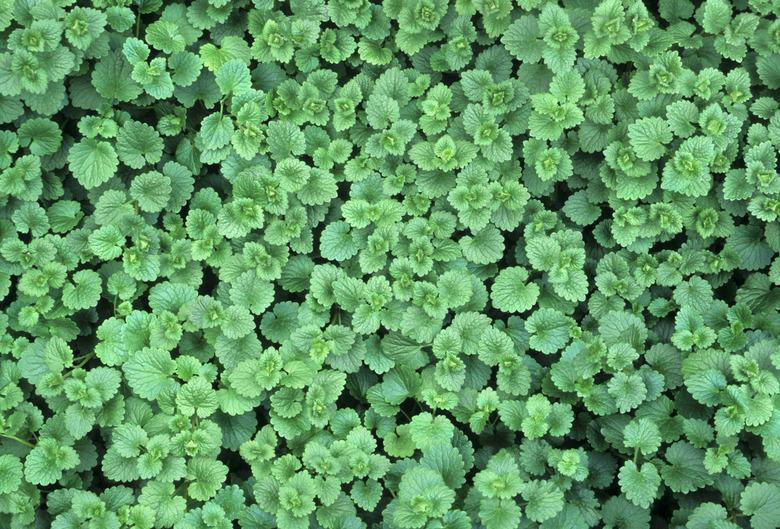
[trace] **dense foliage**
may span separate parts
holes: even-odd
[[[4,529],[590,529],[775,529],[780,527],[780,225],[780,1],[593,0],[349,0],[0,0],[0,526]]]

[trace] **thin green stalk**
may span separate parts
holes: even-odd
[[[95,357],[95,353],[93,352],[87,354],[83,357],[79,363],[75,364],[73,369],[77,369],[82,367],[88,362]]]
[[[34,448],[36,446],[28,441],[19,438],[13,435],[7,434],[0,434],[0,437],[6,438],[17,442],[25,446],[30,448]]]

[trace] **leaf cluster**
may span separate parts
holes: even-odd
[[[778,529],[780,525],[780,91],[780,3],[775,0],[563,0],[90,0],[0,0],[0,529],[612,529]]]

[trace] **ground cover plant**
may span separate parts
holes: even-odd
[[[780,1],[490,0],[192,0],[0,0],[0,528],[5,529],[611,529],[775,529],[780,527],[780,175]]]

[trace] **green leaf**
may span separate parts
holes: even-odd
[[[460,244],[464,257],[474,264],[488,264],[496,262],[503,256],[504,248],[504,239],[499,230],[492,226],[488,226],[472,235],[463,236],[460,240]]]
[[[564,497],[563,493],[556,485],[549,481],[541,480],[533,480],[523,484],[520,494],[527,503],[525,510],[525,515],[531,520],[537,522],[542,522],[555,516],[564,506]]]
[[[170,178],[156,171],[150,171],[136,176],[133,180],[130,186],[130,194],[134,200],[136,200],[140,209],[147,212],[159,212],[166,206],[170,199],[172,190]]]
[[[74,468],[79,462],[79,457],[76,451],[70,446],[60,444],[55,439],[47,438],[41,440],[30,452],[25,459],[24,466],[24,475],[26,480],[33,484],[45,486],[55,484],[62,476],[64,471]]]
[[[82,270],[75,273],[72,277],[72,281],[65,284],[62,291],[62,301],[64,306],[74,310],[87,309],[95,307],[100,299],[102,288],[102,281],[100,277],[96,272],[89,270]]]
[[[187,487],[187,491],[190,497],[196,500],[205,501],[213,497],[223,484],[227,474],[228,468],[220,461],[202,457],[198,457],[190,460],[187,466],[187,479],[189,483]]]
[[[554,309],[548,308],[543,308],[533,312],[526,322],[526,328],[531,335],[530,342],[531,347],[540,351],[545,354],[551,354],[557,351],[566,345],[570,338],[570,328],[572,323],[571,319]]]
[[[730,4],[724,0],[708,0],[704,3],[703,10],[702,27],[706,32],[714,34],[720,33],[727,26],[731,19],[732,9]]]
[[[157,20],[146,27],[145,37],[147,42],[153,47],[168,54],[181,51],[185,49],[187,43],[185,37],[181,33],[178,25],[171,21]]]
[[[474,478],[474,485],[480,493],[489,498],[510,499],[518,495],[521,491],[523,487],[522,481],[519,477],[519,469],[513,459],[507,454],[500,454],[491,458],[486,469],[477,473]]]
[[[134,392],[139,396],[145,399],[152,400],[156,399],[162,392],[172,390],[177,384],[171,377],[176,367],[175,363],[168,352],[160,349],[144,348],[130,356],[129,360],[121,366],[128,383]]]
[[[628,423],[623,431],[624,443],[628,448],[632,448],[646,456],[651,455],[657,451],[661,443],[661,436],[658,426],[651,420],[647,418],[637,418]]]
[[[666,149],[665,145],[671,142],[673,138],[672,133],[666,121],[660,118],[654,117],[640,119],[629,125],[628,130],[628,135],[630,143],[639,158],[643,160],[650,161],[658,159],[665,153]]]
[[[23,466],[20,460],[16,456],[5,454],[7,455],[0,455],[0,494],[9,494],[16,491],[22,483]]]
[[[518,527],[519,520],[521,519],[521,508],[514,500],[496,499],[489,499],[483,499],[480,503],[479,514],[480,518],[486,529],[514,529]]]
[[[154,128],[144,123],[133,121],[127,121],[120,129],[117,135],[117,153],[120,161],[134,169],[139,169],[148,164],[154,164],[161,159],[163,147],[162,140]]]
[[[367,480],[363,481],[356,481],[352,486],[350,495],[357,506],[366,511],[372,512],[380,500],[382,496],[383,489],[379,482],[375,480]]]
[[[61,132],[54,121],[48,119],[38,118],[26,120],[20,127],[17,132],[20,145],[24,147],[29,146],[30,152],[35,155],[41,156],[54,154],[59,148],[61,144],[62,138]]]
[[[750,517],[751,526],[756,529],[775,529],[780,526],[780,487],[772,483],[755,482],[749,484],[743,491],[740,497],[740,509],[745,515]]]
[[[177,407],[182,414],[186,416],[196,415],[202,418],[208,417],[216,410],[218,405],[216,392],[208,381],[201,377],[194,377],[178,389],[176,397],[176,403]]]
[[[237,59],[233,59],[223,64],[219,69],[216,75],[216,82],[220,89],[223,95],[239,95],[248,91],[251,87],[251,82],[249,69],[243,61]]]
[[[640,405],[644,400],[647,395],[647,389],[641,376],[637,373],[629,374],[622,372],[614,375],[607,385],[609,394],[612,395],[619,410],[624,413]]]
[[[539,289],[536,284],[528,281],[528,273],[526,269],[522,267],[510,267],[502,270],[496,278],[491,289],[491,300],[495,308],[504,312],[524,312],[531,309],[534,305],[539,295]]]
[[[691,514],[686,525],[686,529],[707,529],[714,526],[721,527],[724,529],[738,529],[739,526],[727,520],[729,515],[727,510],[723,506],[708,502],[699,505]]]
[[[453,434],[454,428],[450,421],[445,416],[434,416],[426,411],[413,417],[409,425],[409,432],[416,447],[423,451],[437,445],[449,442]]]
[[[661,479],[655,467],[652,463],[643,463],[640,468],[632,461],[626,461],[621,468],[618,474],[619,483],[622,491],[629,500],[636,505],[643,508],[649,507],[656,495]]]
[[[118,167],[118,157],[111,144],[91,138],[84,138],[69,149],[68,157],[69,169],[81,185],[88,189],[96,187],[106,182],[114,176]]]

